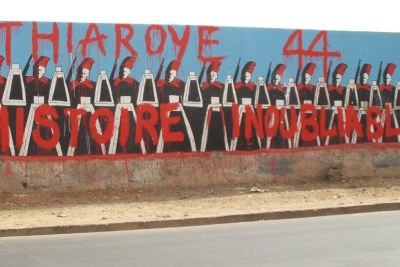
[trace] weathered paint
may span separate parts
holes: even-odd
[[[95,159],[82,157],[61,157],[56,160],[52,157],[38,157],[26,158],[4,157],[0,164],[0,192],[14,192],[27,189],[46,188],[99,189],[123,188],[204,186],[208,185],[242,183],[297,182],[304,182],[312,180],[325,180],[329,169],[340,166],[346,179],[391,177],[400,178],[400,169],[397,164],[393,164],[400,156],[400,144],[361,144],[350,146],[342,145],[334,146],[329,149],[311,148],[294,150],[284,149],[279,150],[223,153],[219,152],[173,153],[167,156],[158,154],[139,156],[123,155],[99,157]],[[389,161],[388,165],[379,164],[382,160]]]
[[[342,168],[346,177],[397,176],[399,161],[396,156],[400,141],[400,71],[395,70],[400,59],[400,47],[392,45],[400,42],[400,34],[247,28],[201,26],[4,22],[0,26],[0,91],[1,95],[0,118],[0,191],[11,191],[23,188],[54,187],[115,188],[154,185],[187,185],[322,179],[330,168]]]

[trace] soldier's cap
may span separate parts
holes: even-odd
[[[313,75],[313,74],[316,68],[316,64],[314,63],[310,63],[312,62],[308,63],[307,64],[304,68],[303,73],[304,76],[307,72],[309,75]]]
[[[372,68],[372,65],[370,64],[364,64],[361,70],[362,75],[363,73],[367,73],[369,75]]]
[[[121,66],[123,68],[127,68],[132,69],[134,64],[136,60],[136,57],[129,56],[127,57],[122,61]]]
[[[36,61],[34,64],[34,67],[37,68],[40,66],[45,67],[47,67],[48,61],[49,63],[50,58],[46,56],[40,56]]]
[[[221,62],[219,61],[214,61],[216,62],[212,62],[209,66],[207,70],[208,75],[209,74],[213,71],[218,73],[221,65]]]
[[[248,72],[251,74],[252,74],[256,65],[256,63],[254,61],[250,61],[246,63],[243,68],[243,73]]]
[[[337,65],[335,69],[334,74],[339,74],[343,76],[347,68],[347,65],[343,63],[341,63]]]
[[[92,66],[92,65],[94,62],[95,61],[91,58],[84,58],[82,62],[79,67],[83,69],[84,68],[89,69],[87,70],[91,70]]]
[[[388,63],[385,69],[384,73],[388,74],[392,76],[394,72],[394,71],[396,68],[396,64],[392,63]]]
[[[285,71],[286,67],[284,64],[278,64],[275,68],[273,72],[274,77],[275,75],[279,75],[282,76],[284,71]]]
[[[179,70],[180,62],[176,61],[178,60],[173,60],[173,62],[172,60],[167,68],[168,70],[169,68],[169,71],[173,70],[177,71]]]

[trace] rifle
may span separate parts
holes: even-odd
[[[30,62],[32,59],[33,55],[31,54],[27,61],[27,62],[23,70],[22,74],[24,78],[25,78],[30,66]]]
[[[115,58],[114,64],[110,75],[109,80],[111,83],[113,82],[115,73],[117,68],[117,62],[118,58]]]
[[[234,76],[234,78],[233,82],[236,83],[239,73],[240,65],[241,58],[239,58],[236,68]]]
[[[271,74],[271,68],[272,62],[271,60],[268,68],[268,71],[266,77],[265,83],[268,84]]]
[[[156,77],[155,78],[156,83],[159,79],[160,80],[163,69],[163,66],[165,58],[163,58],[158,70]]]
[[[381,75],[382,72],[382,62],[381,60],[378,74],[377,80],[377,84],[379,87],[380,83],[381,76],[382,74]]]
[[[360,68],[361,60],[359,60],[355,76],[354,79],[356,84],[357,83],[358,75],[359,77]]]
[[[301,71],[300,67],[299,67],[296,74],[295,83],[297,85],[299,80],[300,72]]]
[[[204,61],[203,66],[200,73],[198,80],[199,85],[201,86],[201,82],[205,71],[206,65],[206,61],[205,63]]]
[[[74,66],[77,59],[77,55],[75,55],[75,56],[68,72],[68,74],[66,79],[66,83],[68,86],[71,80]]]
[[[329,77],[331,69],[332,64],[332,60],[330,60],[330,61],[327,73],[326,74],[325,80],[326,84],[329,84]]]

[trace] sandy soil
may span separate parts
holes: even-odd
[[[108,224],[110,223],[163,220],[216,216],[236,214],[258,213],[262,212],[305,209],[373,204],[377,203],[400,202],[400,179],[357,179],[332,183],[326,182],[317,182],[297,184],[271,184],[243,185],[239,184],[196,188],[179,188],[139,189],[84,191],[68,190],[26,190],[16,194],[0,193],[0,229],[11,229],[65,225]]]

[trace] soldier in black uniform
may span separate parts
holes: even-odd
[[[347,68],[347,64],[341,63],[336,66],[336,67],[332,75],[332,84],[328,85],[328,89],[330,100],[331,106],[335,106],[335,101],[341,101],[342,107],[344,104],[345,90],[346,88],[340,84],[342,80],[344,74]]]
[[[119,74],[117,78],[113,80],[114,92],[114,100],[115,98],[119,104],[121,96],[131,96],[131,102],[136,106],[139,88],[139,82],[133,78],[129,76],[131,73],[131,69],[132,69],[136,59],[134,57],[128,56],[122,62],[119,69]]]
[[[80,97],[89,97],[92,105],[94,100],[95,83],[89,79],[90,71],[94,62],[93,58],[84,58],[82,62],[79,66],[77,70],[76,79],[70,83],[69,87],[71,96],[71,107],[76,108],[78,104],[82,104]],[[75,149],[75,155],[94,154],[100,154],[100,150],[99,145],[96,145],[90,135],[89,127],[90,113],[86,111],[85,115],[82,116],[79,129],[78,141],[77,146]]]
[[[315,90],[316,86],[311,83],[312,76],[316,68],[316,64],[312,63],[308,63],[304,68],[301,75],[302,81],[297,86],[300,102],[302,104],[306,101],[311,101],[312,104],[314,101]]]
[[[177,77],[177,72],[179,69],[180,64],[177,60],[172,60],[168,66],[165,72],[165,79],[157,81],[157,85],[156,86],[158,90],[159,102],[162,103],[170,103],[169,96],[179,96],[179,102],[182,103],[184,87],[185,87],[185,83]]]
[[[238,102],[239,104],[243,104],[243,98],[247,98],[251,100],[251,105],[254,105],[255,91],[255,84],[251,81],[252,75],[253,72],[256,65],[256,63],[252,61],[250,61],[245,64],[242,70],[241,75],[241,80],[235,84],[236,94],[237,94]]]
[[[343,86],[341,84],[342,79],[345,72],[347,68],[347,64],[341,63],[337,65],[332,74],[332,84],[328,85],[328,90],[331,106],[335,106],[335,101],[340,101],[340,106],[344,106],[345,92],[346,88]],[[338,136],[332,136],[334,137],[330,137],[329,142],[331,144],[335,144],[344,143],[344,139]],[[330,116],[334,116],[333,112]],[[330,117],[329,120],[331,119]]]
[[[369,103],[371,86],[368,82],[371,69],[372,69],[372,65],[370,64],[364,64],[360,72],[359,82],[356,86],[357,90],[359,103],[365,102]]]
[[[359,83],[356,85],[359,103],[360,103],[360,107],[365,108],[366,106],[362,107],[362,103],[369,103],[370,97],[370,93],[371,85],[368,83],[369,77],[370,72],[372,68],[372,64],[364,64],[360,72]],[[366,133],[366,116],[362,116],[360,122],[362,125],[362,129],[363,133]],[[357,138],[357,143],[364,143],[368,141],[366,134],[362,137]]]
[[[44,103],[48,103],[48,99],[51,82],[52,81],[44,76],[46,71],[46,67],[49,61],[49,57],[45,56],[40,56],[34,64],[33,69],[33,76],[28,76],[26,79],[26,88],[27,106],[28,109],[34,101],[34,96],[44,96]]]
[[[275,68],[272,73],[271,82],[267,86],[270,98],[271,103],[272,105],[276,105],[276,100],[281,100],[285,101],[285,93],[286,89],[284,85],[282,83],[281,85],[282,76],[286,68],[287,67],[283,64],[278,64]]]
[[[131,98],[130,102],[136,107],[139,88],[139,82],[132,77],[129,76],[134,65],[136,58],[128,55],[122,62],[119,68],[119,72],[118,77],[114,79],[113,84],[113,89],[114,99],[116,99],[117,103],[121,103],[121,97],[126,96],[130,96]],[[135,153],[141,150],[140,149],[139,145],[134,142],[135,130],[136,123],[133,116],[131,112],[128,113],[129,119],[129,123],[127,128],[128,132],[128,137],[125,144],[121,144],[118,142],[116,150],[117,153]]]
[[[267,86],[268,91],[270,97],[271,105],[276,106],[277,104],[277,100],[281,100],[284,106],[286,104],[285,97],[286,90],[285,86],[281,83],[283,74],[286,68],[285,64],[278,64],[272,72],[271,81]],[[270,148],[288,148],[288,142],[281,135],[280,128],[279,126],[277,132],[274,137],[268,136],[272,138],[271,141]],[[273,118],[276,120],[279,118]]]
[[[80,97],[90,97],[90,101],[93,105],[94,95],[95,83],[89,79],[90,71],[94,62],[93,58],[84,58],[84,59],[77,69],[76,79],[70,83],[69,88],[70,90],[72,107],[77,107],[81,100]]]
[[[159,101],[161,104],[170,103],[170,97],[174,96],[178,97],[178,102],[182,104],[183,96],[183,92],[185,87],[185,83],[177,77],[177,72],[179,69],[180,64],[177,60],[172,60],[168,66],[165,72],[165,79],[157,81],[156,87],[158,91]],[[171,125],[170,132],[180,132],[184,134],[184,140],[181,142],[165,142],[164,148],[164,152],[187,151],[191,151],[191,148],[187,129],[181,112],[177,111],[170,111],[170,117],[180,117],[179,123]]]
[[[256,63],[252,61],[245,64],[242,70],[241,75],[241,80],[235,84],[235,87],[238,100],[238,103],[244,105],[244,99],[249,99],[248,105],[254,106],[255,92],[256,86],[251,80],[252,76]],[[238,137],[236,150],[253,150],[259,148],[257,141],[256,131],[252,128],[252,136],[249,140],[245,138],[245,120],[246,114],[244,113],[241,120],[240,125],[240,136]]]
[[[391,84],[392,78],[394,71],[396,68],[396,64],[392,63],[388,63],[383,73],[383,82],[379,87],[382,103],[382,107],[385,108],[387,104],[390,104],[393,109],[394,106],[394,99],[395,87]],[[386,137],[384,134],[383,137],[382,141],[385,142],[398,142],[397,137],[398,136]],[[396,116],[396,117],[399,122],[399,117],[400,115],[397,111]],[[392,120],[392,127],[395,127],[393,122]],[[385,130],[386,129],[386,125],[384,125]]]
[[[48,103],[49,92],[50,90],[51,80],[45,77],[46,68],[50,58],[46,56],[40,56],[36,61],[33,66],[33,75],[26,78],[26,96],[27,100],[26,111],[26,116],[28,116],[31,106],[34,102],[34,97],[44,97],[44,104]],[[30,155],[56,155],[57,153],[55,149],[49,149],[38,146],[34,141],[35,140],[30,140],[29,144],[28,153]],[[32,133],[35,129],[39,128],[40,132],[40,136],[44,139],[51,139],[52,133],[50,129],[46,127],[38,126],[35,122],[32,126]]]
[[[219,103],[222,103],[223,92],[224,86],[221,82],[217,81],[219,69],[222,63],[218,62],[212,62],[207,69],[207,80],[201,84],[201,91],[203,100],[203,104],[206,109],[211,102],[211,98],[214,97],[218,97],[219,101]]]
[[[391,84],[392,78],[393,73],[396,68],[396,64],[392,63],[388,63],[383,73],[383,81],[384,81],[379,87],[383,107],[385,107],[387,103],[391,104],[393,108],[394,96],[394,86]]]
[[[316,64],[312,63],[308,63],[304,68],[301,75],[301,82],[297,86],[299,96],[300,104],[304,104],[305,101],[309,101],[311,104],[315,104],[316,105],[318,103],[314,103],[315,92],[316,86],[311,83],[312,76],[316,68]],[[316,146],[318,142],[314,141],[316,140],[307,142],[300,138],[299,142],[299,146],[308,146],[306,147]],[[309,116],[309,113],[304,116]],[[308,130],[312,131],[312,128]],[[321,93],[319,94],[323,93],[325,92],[319,92]],[[299,129],[296,130],[299,131]]]
[[[211,100],[213,97],[218,98],[218,103],[222,103],[224,86],[221,82],[217,81],[219,71],[221,64],[220,62],[212,62],[207,69],[207,79],[201,86],[201,91],[203,100],[204,110],[204,114],[206,114],[209,104],[211,104]],[[219,112],[213,112],[210,109],[209,114],[210,112],[209,118],[205,118],[206,121],[203,123],[208,123],[208,141],[206,145],[207,150],[225,150],[224,135],[223,128],[225,121],[225,119],[223,110]]]

